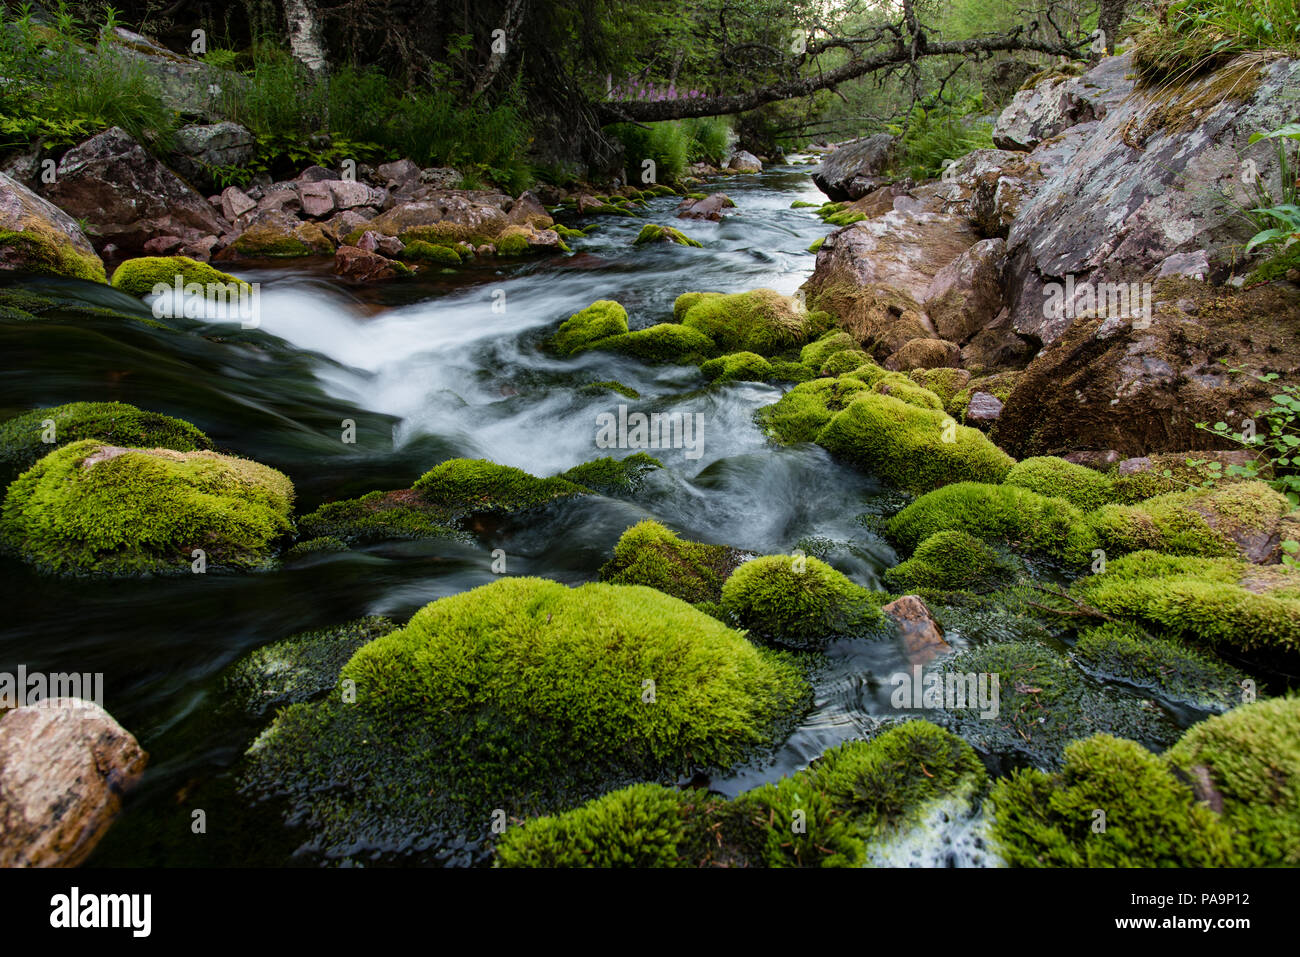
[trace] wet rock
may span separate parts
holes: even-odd
[[[68,214],[4,173],[0,173],[0,237],[0,270],[18,270],[39,273],[70,276],[101,282],[106,280],[104,265],[76,221]]]
[[[319,224],[301,221],[286,212],[272,209],[257,213],[246,228],[225,248],[216,255],[217,260],[228,261],[244,258],[286,258],[317,255],[333,254],[336,246]]]
[[[371,281],[397,278],[399,274],[399,264],[377,253],[356,247],[344,245],[339,248],[335,254],[334,273],[346,279],[362,281]]]
[[[0,843],[0,867],[73,867],[83,862],[110,827],[120,809],[122,795],[137,782],[149,758],[135,739],[98,705],[78,699],[59,698],[11,710],[0,719]]]
[[[145,243],[143,249],[146,255],[153,256],[168,256],[185,243],[181,237],[171,236],[160,236],[149,240]]]
[[[755,155],[741,149],[732,156],[728,164],[728,170],[746,173],[754,173],[761,172],[763,167],[761,162]]]
[[[965,415],[966,422],[978,425],[990,423],[999,419],[1003,409],[1003,403],[990,393],[978,391],[972,394]]]
[[[953,650],[943,637],[943,629],[932,616],[924,601],[917,595],[905,595],[883,606],[882,610],[897,623],[904,649],[910,664],[922,665]]]
[[[142,252],[144,242],[156,235],[178,235],[190,240],[230,229],[205,199],[151,155],[122,129],[114,127],[69,150],[59,162],[56,181],[45,186],[44,195],[66,212],[91,223],[100,237],[128,254]]]
[[[724,209],[734,208],[735,204],[725,193],[713,193],[703,199],[698,200],[684,199],[679,205],[678,218],[718,221],[722,218]]]
[[[959,343],[965,343],[978,332],[993,322],[1003,308],[1002,279],[1006,264],[1006,245],[1002,239],[986,239],[977,243],[939,271],[924,295],[923,306],[941,337]]]
[[[390,258],[398,256],[404,248],[402,242],[394,237],[387,236],[373,231],[365,231],[355,246],[364,251],[377,253]]]
[[[896,139],[891,134],[882,133],[844,144],[822,157],[820,164],[812,173],[813,182],[833,201],[857,200],[888,182],[887,172],[892,162],[896,147]]]

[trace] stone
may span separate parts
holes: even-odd
[[[55,698],[9,711],[0,718],[0,858],[0,867],[75,867],[84,861],[107,831],[120,810],[122,795],[137,783],[149,758],[136,739],[95,703],[71,698]]]
[[[893,619],[897,625],[906,656],[912,665],[924,665],[936,658],[954,651],[944,638],[942,628],[933,617],[924,601],[918,595],[905,595],[882,606],[882,611]]]
[[[1129,57],[1108,57],[1082,77],[1055,76],[1047,78],[1030,89],[1017,92],[1010,103],[999,116],[994,126],[993,141],[997,148],[1012,150],[1032,150],[1043,141],[1077,124],[1100,119],[1121,103],[1133,90]]]
[[[728,169],[736,172],[751,173],[761,172],[763,167],[762,163],[755,155],[741,149],[732,156],[728,164]]]
[[[100,282],[106,281],[105,266],[77,222],[64,211],[4,173],[0,173],[0,233],[8,237],[0,240],[0,269],[69,276]]]
[[[200,189],[215,189],[218,184],[213,171],[218,168],[244,166],[252,160],[256,152],[256,142],[252,133],[242,125],[228,120],[211,124],[193,124],[182,127],[175,133],[169,157],[175,170]]]
[[[718,221],[722,218],[724,210],[734,208],[735,204],[725,193],[713,193],[702,199],[696,200],[688,198],[681,201],[678,208],[677,218],[714,221]]]
[[[394,258],[402,252],[404,247],[402,242],[394,237],[387,236],[373,231],[365,231],[356,244],[357,248],[370,252],[375,252],[390,258]]]
[[[960,344],[968,341],[978,332],[993,323],[1003,308],[1002,284],[1006,263],[1006,245],[1003,239],[985,239],[976,243],[937,273],[923,297],[922,304],[940,337]]]
[[[960,347],[953,342],[936,338],[917,338],[909,341],[890,356],[886,363],[886,368],[901,371],[909,371],[913,369],[921,369],[957,367],[960,361]]]
[[[857,200],[888,182],[887,172],[892,163],[898,142],[892,134],[881,133],[843,144],[822,157],[820,164],[811,174],[815,184],[833,201]]]
[[[989,392],[976,391],[971,397],[965,413],[966,422],[980,424],[993,422],[1000,418],[1003,410],[1003,403]]]
[[[303,214],[309,217],[316,218],[327,216],[335,210],[335,199],[329,181],[319,180],[305,180],[298,183],[297,191]]]
[[[223,217],[229,222],[233,222],[246,213],[258,208],[258,204],[240,189],[235,186],[230,186],[221,192],[221,209]]]
[[[381,255],[357,247],[344,245],[339,247],[335,255],[334,273],[346,279],[362,281],[372,281],[396,278],[399,274],[394,262]]]

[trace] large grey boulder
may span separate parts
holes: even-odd
[[[889,178],[886,174],[893,160],[896,147],[896,138],[889,133],[882,133],[843,144],[824,156],[819,165],[811,174],[817,186],[833,201],[849,201],[858,199],[888,182]]]
[[[1056,76],[1048,78],[1029,89],[1018,92],[997,119],[992,133],[995,147],[1011,150],[1032,150],[1040,143],[1079,123],[1102,119],[1132,92],[1133,82],[1128,77],[1131,67],[1130,56],[1105,58],[1097,67],[1080,77]]]
[[[255,137],[248,129],[235,122],[225,121],[213,124],[195,124],[184,126],[176,132],[170,157],[174,169],[200,190],[212,190],[220,185],[214,174],[214,170],[224,167],[243,166],[253,159],[256,149]]]
[[[1251,229],[1237,209],[1254,203],[1247,187],[1247,160],[1254,161],[1253,172],[1276,189],[1278,174],[1275,153],[1268,143],[1248,145],[1251,134],[1293,121],[1300,99],[1300,60],[1277,60],[1254,66],[1250,81],[1236,84],[1239,95],[1211,95],[1222,78],[1216,74],[1194,82],[1170,97],[1137,96],[1107,109],[1064,164],[1022,203],[1008,234],[1008,299],[1014,331],[1048,344],[1057,339],[1079,315],[1079,308],[1057,308],[1064,285],[1080,289],[1156,278],[1162,264],[1176,254],[1205,250],[1211,280],[1225,275]],[[1103,60],[1095,72],[1111,77],[1128,58]],[[1187,123],[1178,122],[1180,110],[1187,114]]]

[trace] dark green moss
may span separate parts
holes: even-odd
[[[606,337],[595,342],[589,348],[626,354],[651,363],[698,364],[715,355],[717,349],[710,337],[695,329],[671,323],[661,323],[639,331]]]
[[[486,461],[460,458],[448,460],[425,473],[414,483],[413,488],[428,505],[446,510],[449,515],[485,512],[510,512],[539,506],[561,498],[587,494],[589,490],[562,477],[538,478],[522,470]]]
[[[623,532],[614,550],[614,557],[599,570],[602,580],[617,584],[644,585],[691,603],[720,603],[723,583],[743,559],[743,553],[724,545],[710,545],[683,540],[659,523],[647,519]]]
[[[621,304],[608,300],[599,300],[567,319],[561,325],[551,341],[552,346],[559,354],[567,356],[589,347],[599,340],[628,333],[627,312]]]
[[[587,489],[606,495],[632,494],[639,490],[647,473],[665,467],[661,461],[643,452],[637,452],[620,459],[606,457],[587,462],[563,472],[559,477]]]
[[[999,582],[1011,576],[1008,564],[1000,555],[979,539],[962,530],[950,530],[933,534],[920,543],[910,558],[885,572],[885,581],[891,588],[901,592],[925,588],[945,590],[964,590]]]

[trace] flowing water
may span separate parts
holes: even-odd
[[[787,166],[710,185],[731,195],[739,209],[719,223],[676,221],[674,198],[655,199],[644,218],[600,217],[600,229],[575,245],[576,255],[364,287],[342,285],[322,266],[239,271],[262,284],[261,328],[210,324],[198,334],[179,334],[117,319],[0,324],[0,414],[77,400],[118,400],[188,419],[230,451],[283,470],[297,485],[299,511],[377,488],[405,488],[425,470],[451,456],[481,457],[546,476],[611,452],[595,447],[598,415],[628,410],[703,414],[699,456],[686,449],[652,450],[666,465],[633,501],[589,497],[486,527],[472,545],[443,541],[386,543],[259,573],[102,581],[45,579],[7,558],[0,567],[0,670],[103,672],[106,708],[152,753],[147,777],[92,864],[291,864],[298,840],[270,809],[244,807],[228,786],[239,757],[267,718],[233,715],[223,706],[220,674],[247,651],[304,630],[378,614],[401,622],[429,601],[494,581],[491,552],[502,549],[511,575],[539,575],[572,584],[593,580],[626,527],[652,516],[688,538],[774,554],[803,546],[870,588],[896,557],[860,519],[892,500],[871,478],[835,462],[820,447],[772,447],[753,423],[753,412],[781,395],[780,388],[750,382],[710,388],[693,367],[656,366],[602,352],[559,361],[540,347],[559,322],[599,298],[624,303],[633,329],[670,319],[674,297],[689,290],[741,291],[765,286],[792,294],[814,268],[808,245],[829,230],[810,210],[789,208],[794,199],[821,201],[806,172]],[[729,795],[797,769],[835,743],[869,733],[891,709],[887,676],[908,666],[900,644],[884,640],[836,643],[818,677],[816,704],[781,749],[710,785]],[[646,221],[680,225],[705,248],[630,245]],[[145,314],[139,303],[105,288],[77,287],[87,300]],[[615,379],[640,392],[635,400],[579,387]],[[209,833],[192,838],[189,811],[201,795]],[[356,443],[342,442],[344,419],[356,423]]]

